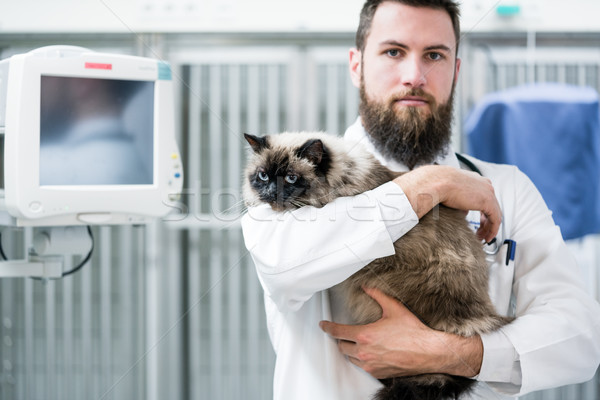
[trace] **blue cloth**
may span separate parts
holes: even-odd
[[[588,234],[600,232],[600,110],[598,93],[594,89],[560,84],[537,84],[519,87],[488,95],[479,103],[466,120],[465,130],[468,140],[470,154],[485,161],[515,165],[530,177],[539,190],[553,214],[555,222],[560,226],[564,239],[578,238]]]

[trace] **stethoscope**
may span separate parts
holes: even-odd
[[[508,266],[511,261],[514,261],[515,257],[517,242],[511,239],[506,239],[506,234],[504,225],[502,222],[501,224],[498,235],[489,242],[483,244],[483,250],[487,256],[495,257],[503,246],[507,244],[507,252],[505,260],[505,264]],[[477,166],[476,166],[468,159],[459,153],[455,153],[459,161],[468,167],[468,168],[482,176],[483,175]]]

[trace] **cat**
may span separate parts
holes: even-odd
[[[377,288],[400,301],[429,327],[467,337],[495,330],[510,322],[510,318],[497,315],[488,294],[488,269],[481,243],[466,221],[464,212],[440,205],[421,218],[418,224],[394,243],[395,255],[375,260],[330,290],[331,296],[341,299],[354,324],[366,324],[378,320],[382,313],[380,306],[364,292],[363,287]],[[248,134],[244,135],[252,150],[245,172],[244,197],[247,207],[267,203],[273,210],[281,212],[307,206],[321,207],[338,197],[356,195],[375,188],[401,175],[384,166],[370,153],[360,145],[335,136],[318,132],[286,133],[259,137]],[[406,399],[431,400],[454,399],[471,390],[475,381],[467,378],[442,374],[426,374],[409,377],[401,377],[382,380],[384,387],[376,395],[376,400]]]

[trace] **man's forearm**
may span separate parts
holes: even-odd
[[[416,215],[420,218],[438,204],[443,204],[449,207],[465,211],[476,210],[482,213],[481,225],[477,233],[480,238],[489,242],[494,238],[499,228],[502,217],[500,207],[495,196],[494,189],[490,180],[470,171],[465,171],[451,167],[445,166],[428,165],[415,169],[396,178],[394,182],[402,188]]]

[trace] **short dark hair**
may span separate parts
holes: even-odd
[[[367,0],[363,6],[360,16],[359,26],[356,33],[356,47],[359,51],[363,52],[366,44],[366,40],[371,31],[372,21],[376,11],[379,5],[385,2],[394,2],[414,7],[432,8],[446,11],[451,19],[454,31],[456,42],[456,54],[458,54],[458,48],[460,37],[460,12],[459,5],[456,1],[450,0]]]

